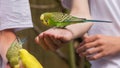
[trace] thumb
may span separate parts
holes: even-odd
[[[35,39],[35,41],[38,45],[39,44],[39,40],[40,42],[38,35]]]
[[[85,39],[89,37],[87,33],[85,33],[82,38],[83,39]]]

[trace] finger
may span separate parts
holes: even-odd
[[[54,34],[54,38],[61,40],[61,42],[65,43],[71,40],[72,40],[72,36],[71,32],[68,32],[64,30],[63,30],[59,31],[59,32]]]
[[[39,37],[36,37],[35,39],[36,43],[40,45],[43,49],[48,50],[50,50],[48,48],[44,42],[42,38],[40,40]]]
[[[39,44],[43,49],[48,50],[49,50],[49,49],[44,40],[44,39],[43,35],[39,35]]]
[[[39,40],[40,42],[39,37],[38,35],[35,39],[35,41],[38,45],[40,43]]]
[[[35,42],[38,44],[40,44],[40,38],[42,38],[43,34],[42,32],[41,34],[40,34],[35,38]]]
[[[96,40],[95,42],[87,43],[83,45],[82,46],[77,48],[77,53],[83,52],[87,50],[88,49],[93,48],[99,46],[98,42]]]
[[[89,60],[96,60],[100,58],[104,57],[103,52],[98,52],[100,53],[97,53],[94,55],[86,58]]]
[[[87,42],[92,42],[98,39],[99,37],[99,35],[94,35],[90,36],[85,36],[84,38],[84,42],[89,43]]]
[[[63,43],[71,40],[72,39],[72,35],[71,32],[67,31],[64,29],[58,29],[56,28],[50,31],[52,31],[51,34],[49,30],[49,32],[44,32],[47,34],[50,36],[50,35],[54,37],[54,38],[62,41],[60,42],[64,42]]]
[[[84,41],[82,42],[77,46],[75,48],[77,49],[84,45],[86,43]]]
[[[24,66],[21,60],[19,60],[19,68],[24,68]]]
[[[87,33],[86,32],[82,38],[84,39],[89,37]]]
[[[55,28],[54,30],[51,34],[49,30],[49,32],[44,32],[44,37],[45,35],[47,40],[46,39],[46,42],[49,46],[50,45],[49,43],[50,40],[51,45],[52,44],[54,45],[50,46],[50,48],[53,47],[52,49],[55,48],[53,49],[57,49],[61,47],[60,44],[61,46],[62,42],[60,38],[61,36],[61,34],[55,33],[54,34]],[[48,41],[49,40],[48,42],[47,39]]]
[[[50,36],[51,39],[57,47],[58,48],[59,48],[63,45],[62,44],[61,40],[57,39],[53,38],[55,37]]]
[[[78,53],[82,53],[84,49],[82,49],[84,45],[82,46],[78,46],[76,49],[77,54]]]
[[[9,64],[8,65],[7,63],[5,68],[11,68]]]
[[[95,48],[91,48],[82,53],[84,56],[92,55],[102,51],[103,49],[100,47],[93,47]]]
[[[53,29],[49,30],[45,32],[44,33],[45,37],[46,36],[52,37],[56,39],[61,39],[59,38],[64,37],[59,33],[58,33],[57,29]]]
[[[46,44],[50,50],[54,51],[58,48],[57,45],[56,46],[52,39],[48,36],[45,36],[44,40]]]

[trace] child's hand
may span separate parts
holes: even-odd
[[[84,37],[84,42],[80,44],[82,45],[78,46],[76,50],[79,55],[85,56],[90,60],[95,60],[101,58],[105,56],[114,55],[117,53],[120,53],[120,37],[107,36],[101,35],[92,35],[94,36],[89,36],[85,38]]]
[[[48,30],[47,30],[38,35],[35,40],[36,40],[37,43],[41,45],[44,49],[55,51],[57,49],[61,47],[61,44],[65,43],[73,39],[71,38],[73,37],[72,34],[72,32],[68,31],[70,30],[64,29],[53,28]]]

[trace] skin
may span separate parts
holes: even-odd
[[[88,60],[95,60],[99,59],[103,57],[109,56],[113,56],[119,53],[120,51],[120,37],[114,36],[109,36],[97,34],[98,35],[85,36],[83,38],[83,43],[82,41],[78,47],[76,47],[76,52],[81,56],[79,57],[83,56],[87,57]],[[39,34],[36,38],[36,42],[44,48],[44,49],[49,50],[55,51],[57,49],[61,47],[61,46],[57,44],[60,43],[58,44],[63,44],[67,41],[69,41],[76,38],[81,37],[84,35],[80,35],[80,33],[81,33],[79,29],[80,29],[80,24],[78,25],[71,24],[73,25],[68,25],[66,30],[64,29],[49,29]],[[71,10],[71,15],[78,17],[84,17],[90,19],[91,19],[91,17],[89,11],[88,4],[88,0],[73,0],[73,4]],[[78,3],[80,4],[77,4]]]
[[[60,44],[64,44],[64,42],[66,42],[78,37],[79,37],[85,33],[86,31],[87,33],[88,27],[89,29],[92,24],[91,22],[90,24],[86,26],[86,28],[82,33],[81,35],[81,30],[77,30],[80,29],[81,29],[81,24],[77,23],[79,24],[75,24],[69,25],[65,27],[67,29],[54,29],[56,28],[49,29],[41,33],[36,37],[35,41],[41,46],[45,49],[47,50],[51,50],[54,51],[60,47],[61,47]],[[72,2],[73,4],[71,8],[71,12],[70,14],[77,17],[83,17],[89,19],[90,19],[90,15],[88,3],[88,0],[73,0]],[[84,29],[84,27],[83,27],[84,25],[82,25],[82,29]],[[58,44],[59,42],[59,46]],[[76,28],[73,28],[74,27]]]
[[[35,41],[41,46],[45,49],[47,50],[51,50],[54,51],[60,47],[61,47],[60,44],[63,44],[75,38],[77,38],[81,36],[86,32],[87,32],[90,27],[90,25],[91,27],[93,23],[86,24],[82,24],[79,23],[75,24],[69,25],[65,27],[67,29],[60,29],[56,28],[58,29],[55,28],[49,29],[41,33],[36,37]],[[91,19],[90,13],[89,11],[88,0],[73,0],[72,2],[73,4],[71,8],[71,13],[69,14],[77,17]],[[82,31],[78,29],[83,29],[83,31]],[[59,46],[58,44],[59,42]]]
[[[86,56],[93,55],[89,57],[86,57],[90,60],[94,60],[107,56],[111,56],[109,55],[113,56],[120,52],[120,44],[119,40],[120,42],[120,37],[111,36],[99,35],[92,35],[94,36],[90,36],[84,37],[84,41],[80,44],[81,45],[76,48],[77,53],[81,56]]]
[[[79,43],[81,44],[77,46],[79,47],[76,47],[76,51],[79,55],[80,57],[83,56],[87,57],[88,60],[95,60],[99,59],[103,57],[109,56],[113,56],[119,53],[120,53],[120,37],[114,36],[109,36],[97,34],[98,35],[94,35],[88,36],[83,37],[83,42]],[[74,33],[70,32],[69,30],[63,29],[48,29],[50,30],[45,30],[47,31],[43,32],[36,37],[36,42],[44,48],[44,49],[54,51],[62,46],[60,46],[60,45],[65,43],[75,38]],[[93,56],[90,56],[91,55]]]
[[[64,29],[56,28],[52,28],[45,31],[41,33],[37,36],[35,40],[36,42],[37,43],[45,49],[48,50],[54,51],[62,46],[62,44],[64,44],[70,41],[71,40],[72,40],[83,35],[85,34],[83,33],[86,33],[90,27],[91,27],[93,23],[84,23],[86,24],[82,23],[84,24],[79,23],[77,24],[73,24],[68,26]],[[78,29],[82,29],[83,30],[78,30]],[[74,27],[76,28],[73,28]],[[79,31],[76,31],[77,30]]]
[[[7,51],[10,46],[10,45],[16,38],[16,36],[12,29],[8,29],[10,30],[6,30],[0,31],[0,56],[1,54],[3,61],[5,67],[6,65],[6,68],[10,68],[10,67],[7,63],[6,55]]]
[[[9,64],[7,64],[8,60],[7,62],[6,54],[8,49],[12,43],[16,38],[16,36],[14,32],[13,33],[13,29],[9,29],[1,31],[0,32],[0,54],[2,57],[4,66],[6,67],[4,68],[11,68]],[[22,64],[21,66],[21,61],[20,63],[21,67],[19,68],[23,68]]]
[[[72,35],[73,35],[69,30],[63,29],[59,29],[55,28],[57,29],[53,28],[48,30],[47,30],[44,32],[40,34],[36,37],[35,41],[45,49],[48,50],[54,51],[60,47],[61,47],[60,44],[70,41],[72,39]],[[58,45],[58,43],[59,43],[59,44]]]

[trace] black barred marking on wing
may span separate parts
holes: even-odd
[[[64,22],[72,23],[85,22],[100,22],[111,23],[113,21],[109,21],[99,20],[88,20],[85,18],[78,18],[68,14],[59,12],[54,12],[53,15],[53,19],[57,22],[66,23]]]
[[[87,20],[84,18],[80,18],[74,17],[68,14],[64,13],[62,13],[54,12],[53,15],[54,20],[60,22],[75,21],[81,21],[79,20],[83,21],[81,20]]]

